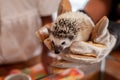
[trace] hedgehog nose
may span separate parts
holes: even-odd
[[[60,46],[55,46],[55,54],[58,54],[62,51],[62,47]]]
[[[55,50],[55,54],[59,54],[61,52],[59,50]]]

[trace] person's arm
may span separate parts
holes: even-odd
[[[41,60],[46,72],[49,74],[51,72],[49,70],[51,62],[53,61],[53,58],[48,55],[49,51],[47,47],[43,44],[42,43],[43,47],[43,48],[41,56]],[[52,23],[53,19],[52,21],[52,16],[43,16],[42,18],[41,16],[42,22],[42,26],[43,26],[47,24]]]
[[[44,25],[52,22],[52,16],[51,15],[49,16],[43,16],[41,17],[42,21],[42,25],[44,26]]]
[[[113,0],[90,0],[87,4],[84,10],[85,10],[86,13],[92,18],[95,23],[96,23],[104,16],[108,15],[108,14],[110,10],[111,2]]]
[[[111,0],[90,0],[86,6],[85,9],[84,9],[87,14],[92,18],[95,23],[95,24],[104,16],[105,16],[109,15],[111,7],[112,7],[113,1]],[[120,47],[120,38],[119,34],[120,36],[119,30],[120,32],[120,27],[119,29],[120,24],[117,24],[120,23],[120,20],[118,20],[116,24],[116,22],[110,21],[109,22],[108,29],[111,34],[115,36],[116,36],[117,41],[116,42],[116,46],[115,44],[114,48],[118,48],[119,45]]]

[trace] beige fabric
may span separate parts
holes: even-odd
[[[57,10],[59,2],[59,0],[0,0],[0,22],[1,20],[0,29],[0,49],[0,64],[9,63],[17,62],[21,61],[25,61],[41,53],[42,47],[41,47],[39,42],[36,37],[35,33],[41,25],[41,21],[40,16],[46,16],[51,14]]]
[[[98,32],[97,33],[93,33],[92,35],[96,34],[96,36],[92,39],[94,40],[86,42],[80,41],[75,42],[71,45],[70,50],[72,50],[72,53],[70,53],[62,54],[62,56],[63,60],[69,61],[67,62],[62,62],[59,64],[53,64],[53,66],[60,67],[60,68],[73,67],[81,67],[81,65],[84,66],[84,65],[88,65],[99,62],[105,58],[110,52],[113,48],[116,42],[116,39],[114,35],[110,34],[107,28],[108,27],[109,19],[108,21],[107,17],[103,17],[96,25],[95,30],[94,28],[94,32]],[[81,54],[96,54],[96,57],[92,58],[94,57],[80,57]],[[76,56],[72,54],[77,54],[77,56]]]
[[[36,5],[39,7],[38,10],[40,15],[43,16],[49,15],[53,13],[53,12],[57,10],[60,2],[60,0],[37,0],[38,4]]]

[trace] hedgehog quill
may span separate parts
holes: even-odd
[[[94,26],[94,24],[90,18],[90,17],[87,16],[87,14],[85,14],[82,12],[67,12],[63,14],[58,17],[52,25],[50,30],[50,34],[49,38],[52,42],[52,45],[56,54],[57,54],[66,49],[67,48],[69,48],[72,43],[72,42],[77,41],[87,41],[89,39],[90,33],[91,33]]]

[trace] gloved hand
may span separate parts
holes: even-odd
[[[115,31],[116,32],[114,28],[114,31],[112,31],[111,27],[107,27],[109,26],[109,21],[107,17],[103,17],[95,26],[91,34],[90,39],[90,40],[86,42],[84,41],[76,41],[72,43],[69,49],[70,50],[66,50],[61,54],[59,55],[61,58],[62,59],[52,63],[52,66],[55,67],[61,68],[76,67],[83,67],[87,65],[92,64],[99,62],[107,56],[111,51],[115,45],[117,40],[116,35],[114,35]],[[53,49],[53,47],[51,43],[53,43],[47,38],[49,37],[50,25],[46,25],[40,29],[37,33],[37,34],[39,37],[42,43],[43,41],[45,45],[51,50]],[[61,3],[62,8],[59,8],[59,13],[58,13],[59,15],[65,13],[63,12],[67,12],[71,9],[70,6],[71,5],[65,6],[65,4]],[[62,0],[62,1],[66,1],[65,0]],[[66,0],[67,1],[69,1],[70,0]],[[114,33],[112,34],[111,34],[112,32]],[[68,3],[70,2],[66,2]]]
[[[91,38],[90,40],[86,42],[82,41],[79,41],[73,42],[71,46],[70,47],[70,51],[67,53],[63,53],[61,54],[62,60],[60,60],[59,62],[55,62],[51,65],[53,66],[61,68],[74,67],[79,67],[77,66],[81,67],[82,66],[91,64],[99,62],[105,58],[111,51],[115,45],[116,43],[116,39],[115,35],[111,34],[108,29],[109,21],[107,17],[103,17],[96,25],[92,33]]]

